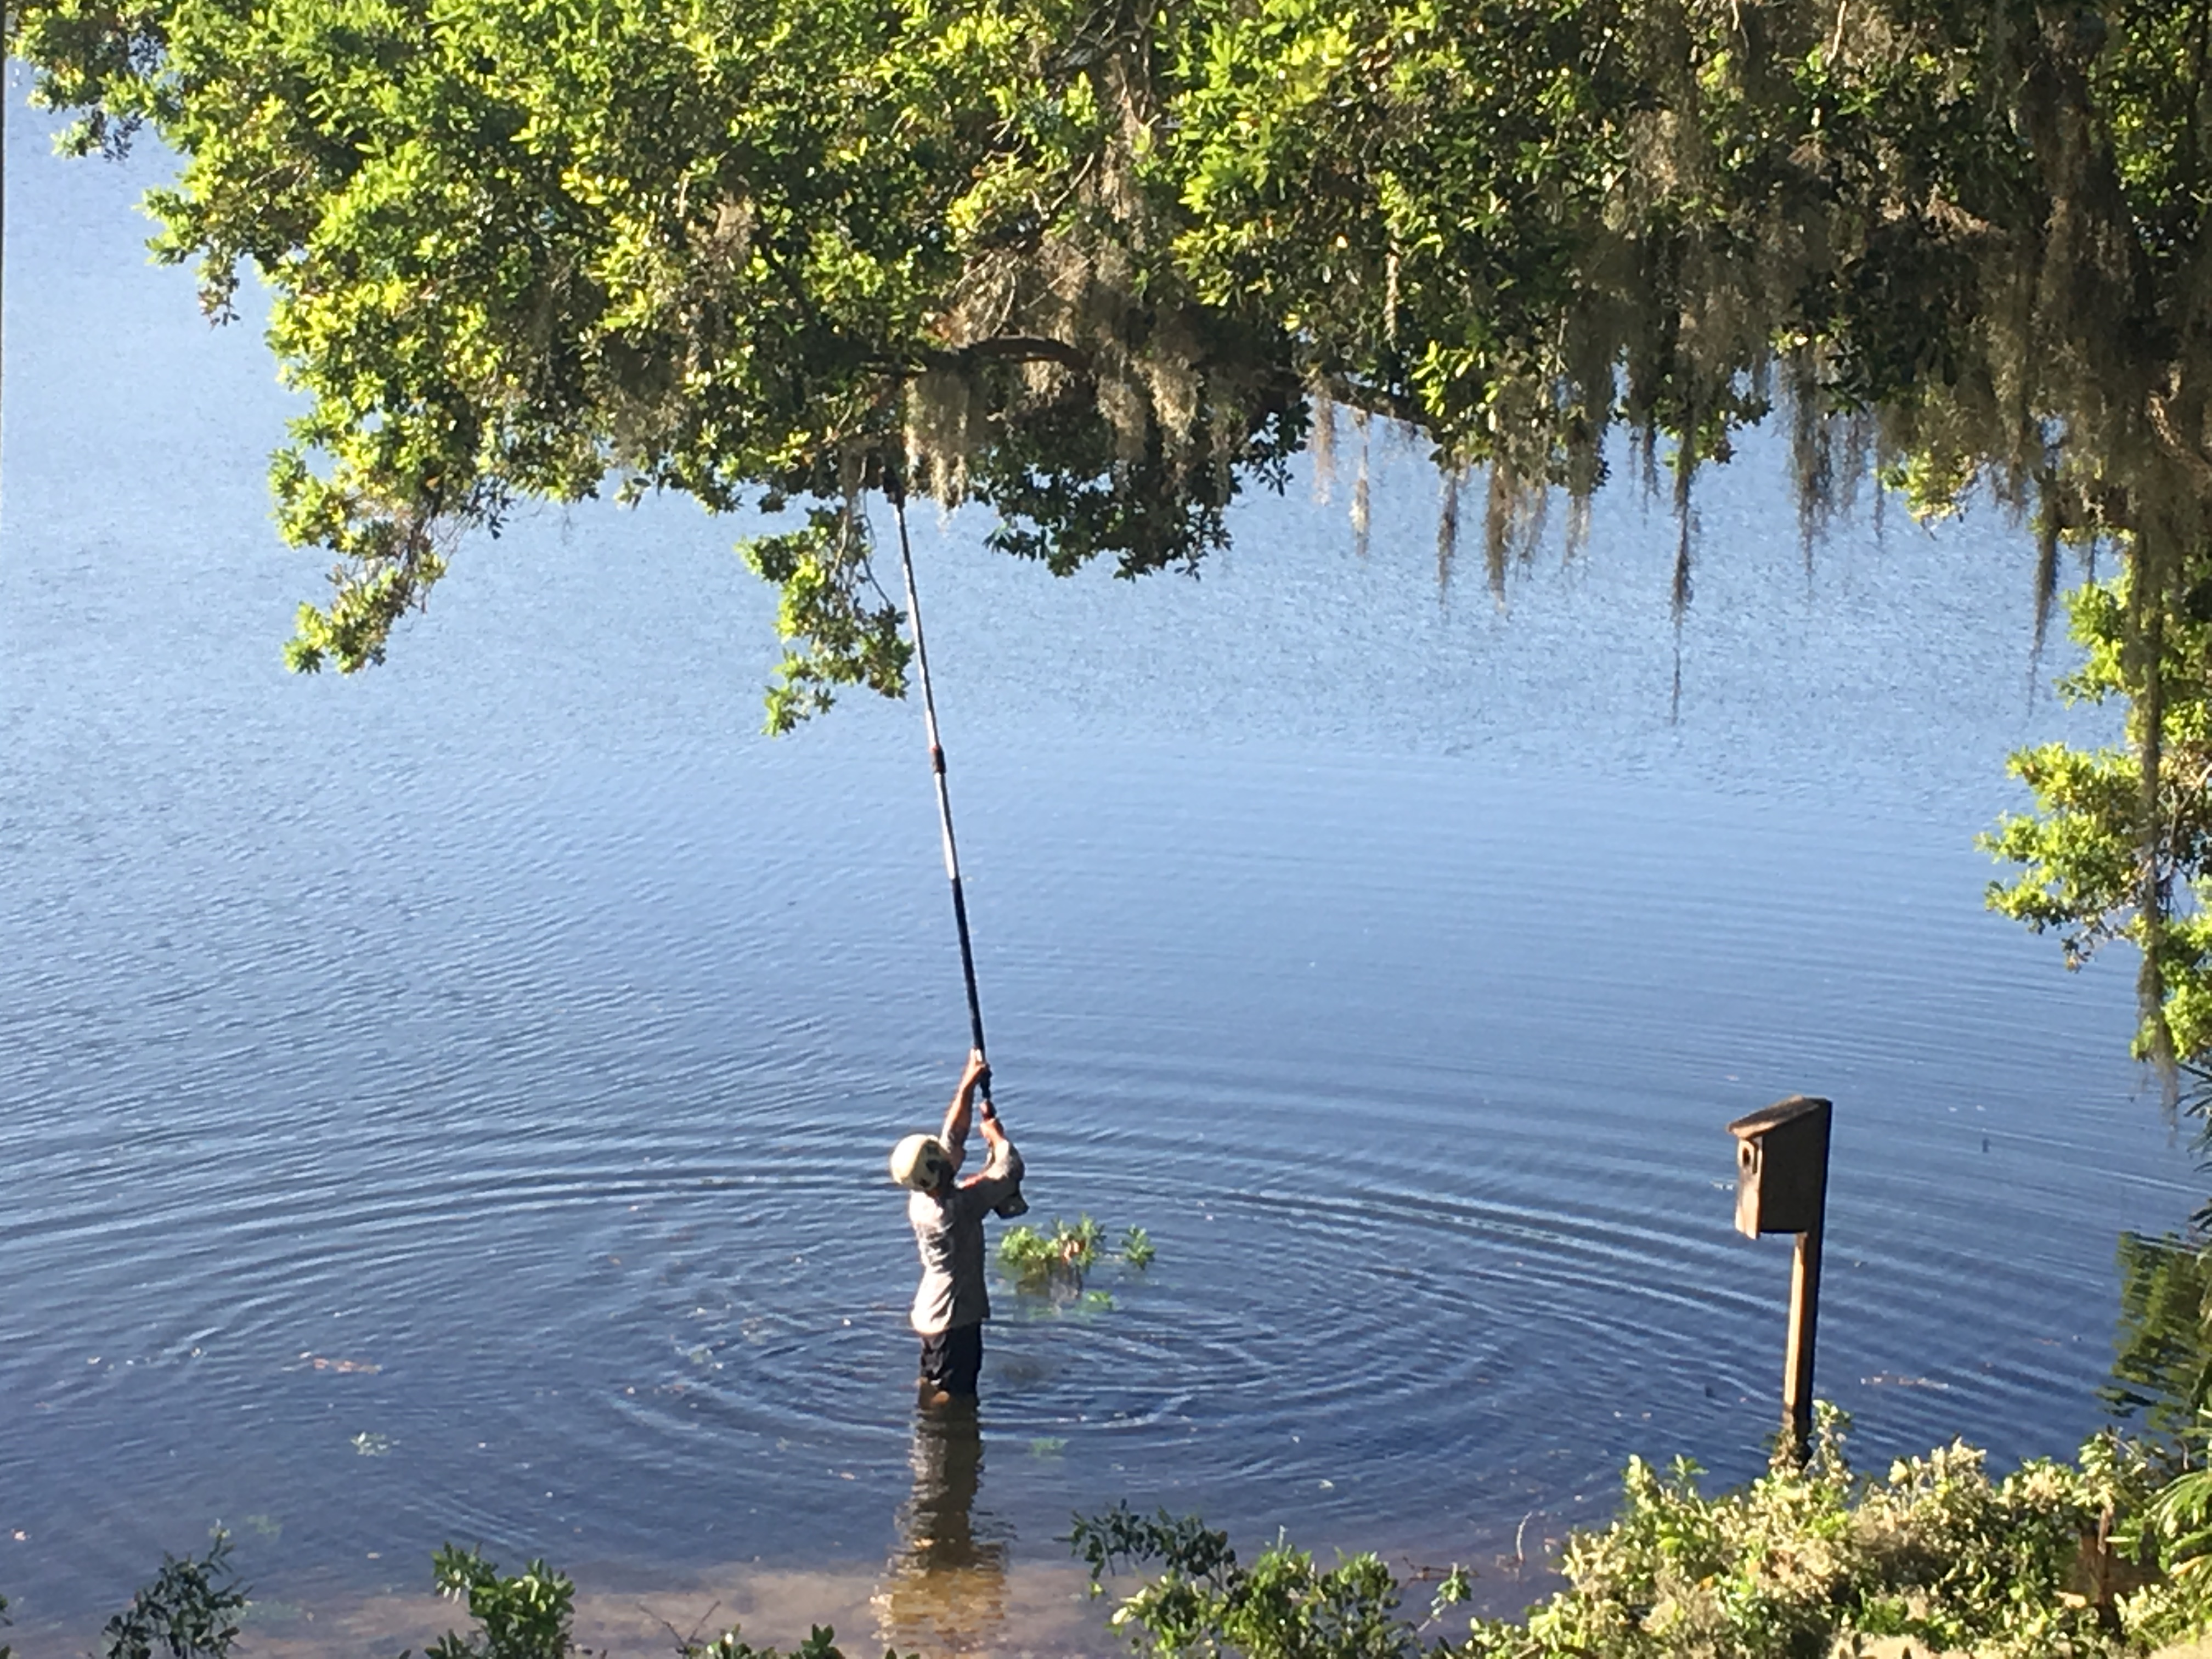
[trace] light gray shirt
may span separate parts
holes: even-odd
[[[955,1187],[948,1196],[915,1191],[908,1198],[908,1215],[916,1239],[923,1272],[910,1314],[914,1330],[926,1337],[989,1319],[990,1310],[985,1272],[983,1217],[1016,1189],[1024,1170],[1019,1153],[1008,1143],[992,1154],[977,1182]]]

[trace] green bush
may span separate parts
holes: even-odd
[[[551,1571],[542,1559],[532,1559],[520,1574],[502,1577],[475,1548],[464,1552],[447,1543],[433,1558],[434,1579],[439,1591],[448,1597],[465,1599],[469,1613],[483,1628],[470,1638],[451,1632],[427,1650],[427,1659],[564,1659],[572,1649],[574,1584],[566,1576]]]
[[[1877,1638],[1903,1637],[1914,1651],[1967,1651],[1981,1656],[2119,1655],[2188,1636],[2211,1619],[2212,1475],[2161,1489],[2143,1449],[2110,1434],[2090,1441],[2075,1464],[2034,1460],[2000,1480],[1990,1477],[1983,1453],[1960,1443],[1896,1462],[1881,1477],[1855,1477],[1844,1460],[1844,1418],[1823,1406],[1806,1466],[1779,1462],[1748,1486],[1708,1497],[1695,1465],[1681,1460],[1663,1474],[1638,1458],[1629,1462],[1618,1517],[1571,1538],[1558,1565],[1568,1585],[1518,1620],[1474,1619],[1464,1638],[1432,1646],[1439,1659],[1820,1659]],[[1252,1659],[1407,1659],[1423,1650],[1421,1630],[1398,1613],[1401,1588],[1373,1555],[1350,1556],[1326,1571],[1281,1540],[1243,1568],[1224,1536],[1192,1518],[1142,1520],[1124,1508],[1078,1523],[1070,1540],[1094,1577],[1133,1566],[1158,1570],[1113,1615],[1139,1651],[1166,1659],[1234,1653]],[[1466,1587],[1456,1570],[1430,1618]]]
[[[1883,1478],[1856,1480],[1844,1462],[1842,1414],[1824,1408],[1805,1468],[1780,1464],[1742,1490],[1709,1498],[1698,1492],[1696,1466],[1680,1461],[1666,1475],[1632,1459],[1620,1517],[1609,1527],[1571,1539],[1561,1564],[1569,1587],[1532,1611],[1525,1623],[1476,1620],[1464,1650],[1485,1659],[1589,1652],[1620,1656],[1709,1655],[1717,1659],[1814,1658],[1854,1637],[1905,1637],[1916,1647],[1995,1656],[2114,1651],[2123,1645],[2117,1607],[2075,1592],[2083,1543],[2148,1498],[2148,1469],[2139,1454],[2110,1436],[2090,1442],[2077,1466],[2035,1459],[2000,1481],[1989,1477],[1984,1453],[1960,1443],[1893,1464]]]
[[[1412,1659],[1421,1649],[1419,1632],[1397,1616],[1401,1588],[1379,1558],[1369,1553],[1343,1559],[1332,1569],[1318,1569],[1310,1556],[1280,1541],[1265,1550],[1249,1569],[1240,1565],[1224,1534],[1208,1530],[1196,1517],[1139,1516],[1124,1504],[1100,1516],[1077,1519],[1069,1542],[1091,1570],[1095,1594],[1104,1574],[1158,1565],[1159,1574],[1121,1602],[1112,1617],[1140,1650],[1165,1658],[1229,1651],[1266,1659]],[[1438,1600],[1438,1607],[1465,1594],[1465,1576],[1455,1570]]]
[[[223,1659],[240,1631],[236,1616],[247,1606],[247,1592],[228,1565],[230,1540],[219,1527],[204,1557],[176,1558],[165,1553],[162,1568],[154,1581],[136,1591],[127,1609],[110,1619],[102,1632],[102,1659],[151,1659],[157,1647],[172,1659]]]

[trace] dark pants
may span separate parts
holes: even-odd
[[[921,1337],[921,1379],[926,1384],[954,1396],[975,1397],[983,1349],[981,1322],[955,1328],[940,1334]]]

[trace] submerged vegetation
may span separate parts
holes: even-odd
[[[179,179],[150,196],[162,258],[197,262],[209,311],[226,316],[248,270],[272,287],[271,348],[307,406],[272,473],[283,532],[337,561],[328,603],[301,609],[292,664],[351,671],[378,660],[473,529],[495,532],[517,501],[677,489],[716,511],[793,512],[794,527],[749,544],[791,646],[768,707],[781,729],[857,685],[901,691],[908,662],[896,607],[873,578],[868,499],[975,501],[994,515],[993,545],[1063,573],[1102,558],[1122,575],[1194,568],[1227,540],[1229,504],[1309,447],[1325,472],[1348,428],[1360,468],[1376,422],[1420,434],[1436,459],[1443,567],[1470,518],[1498,593],[1562,495],[1571,542],[1625,430],[1679,519],[1671,604],[1692,601],[1695,477],[1770,416],[1786,425],[1807,547],[1869,474],[1929,517],[1985,491],[2031,520],[2038,607],[2058,592],[2063,550],[2114,549],[2119,574],[2079,597],[2073,620],[2092,657],[2073,693],[2125,702],[2125,739],[2108,754],[2038,750],[2017,763],[2038,813],[2001,827],[1995,845],[2021,872],[1995,900],[2033,927],[2060,929],[2071,963],[2118,938],[2142,952],[2142,1053],[2168,1063],[2212,1046],[2212,932],[2200,920],[2212,796],[2203,696],[2212,650],[2212,135],[2206,0],[1206,0],[1171,9],[1144,0],[744,0],[705,10],[667,0],[26,0],[6,17],[44,104],[78,113],[67,147],[113,152],[149,125],[184,159]]]
[[[583,1653],[574,1639],[575,1586],[567,1576],[535,1559],[519,1573],[503,1574],[477,1549],[462,1550],[448,1543],[433,1555],[433,1580],[441,1595],[464,1602],[475,1628],[467,1633],[451,1631],[425,1649],[425,1659],[563,1659]],[[165,1557],[161,1574],[134,1593],[129,1608],[107,1621],[100,1659],[228,1659],[252,1602],[228,1564],[229,1536],[217,1527],[208,1551],[202,1557]],[[776,1649],[754,1647],[733,1623],[713,1638],[672,1632],[677,1659],[783,1659]],[[792,1650],[788,1659],[844,1659],[829,1627],[815,1626],[807,1638]],[[8,1598],[0,1595],[0,1627],[7,1625]],[[0,1644],[0,1659],[9,1659],[11,1650]]]
[[[531,1561],[520,1573],[503,1575],[476,1549],[463,1551],[448,1543],[434,1556],[433,1576],[441,1595],[464,1601],[477,1628],[467,1634],[451,1632],[427,1648],[424,1659],[564,1659],[584,1652],[574,1640],[574,1584],[541,1559]],[[733,1623],[714,1638],[671,1632],[677,1659],[783,1659],[775,1648],[758,1648],[743,1639],[739,1626]],[[845,1659],[830,1627],[814,1626],[807,1638],[791,1650],[789,1659]],[[883,1659],[900,1659],[888,1650]]]

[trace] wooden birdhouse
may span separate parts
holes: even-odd
[[[1825,1210],[1832,1107],[1826,1098],[1794,1096],[1729,1123],[1729,1130],[1737,1139],[1736,1227],[1747,1236],[1818,1231]]]

